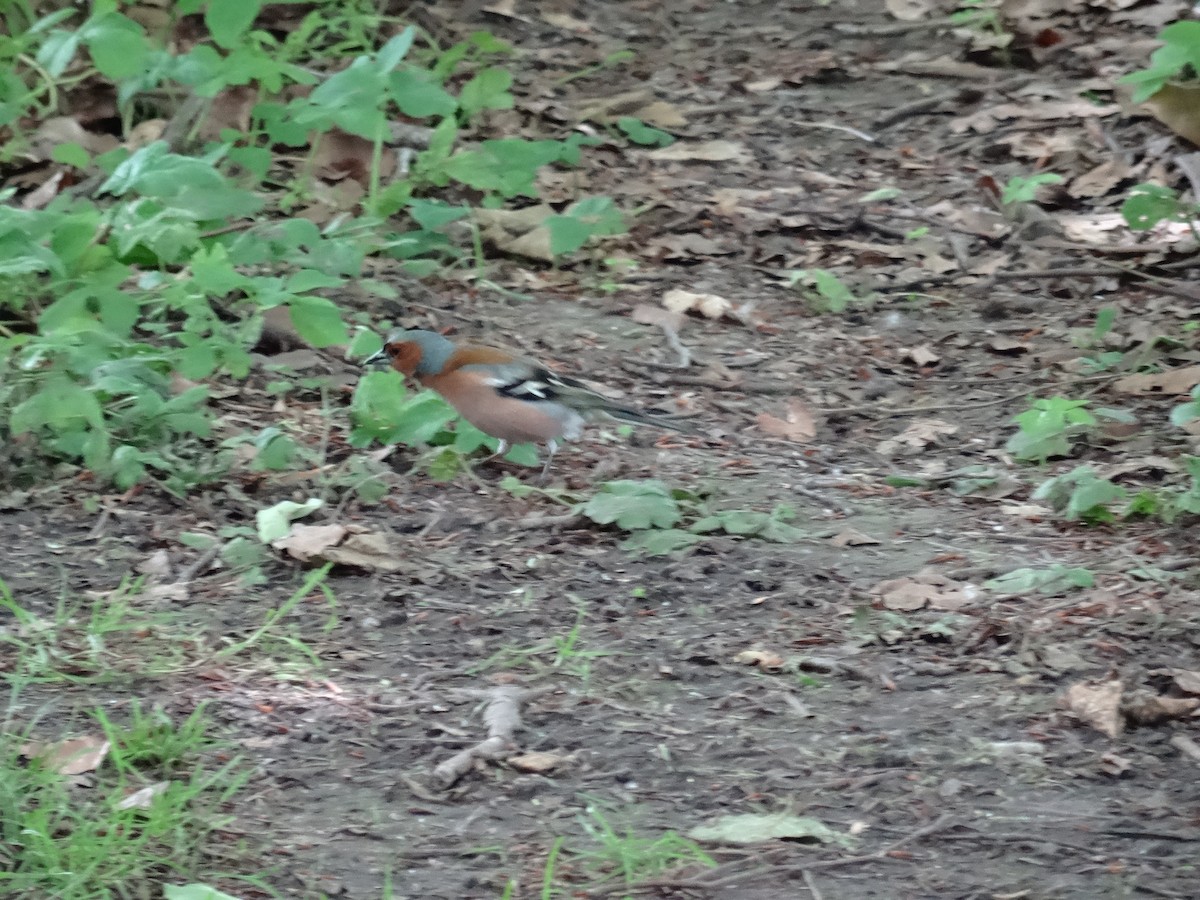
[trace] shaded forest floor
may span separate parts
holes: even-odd
[[[524,18],[489,13],[439,26],[456,36],[484,27],[520,48],[512,66],[528,93],[496,125],[521,134],[552,133],[586,106],[638,91],[615,106],[682,116],[675,156],[606,144],[587,153],[582,171],[558,173],[560,195],[605,194],[643,214],[593,265],[555,271],[508,259],[490,277],[509,291],[435,280],[402,311],[403,323],[505,341],[574,375],[606,381],[633,401],[694,415],[698,436],[625,442],[604,428],[556,456],[551,487],[580,492],[600,480],[653,477],[728,509],[794,508],[805,539],[787,544],[715,536],[682,555],[641,558],[619,547],[623,535],[580,521],[536,522],[564,511],[540,493],[518,498],[498,485],[508,473],[533,483],[534,471],[489,463],[447,485],[409,473],[404,450],[385,504],[329,503],[342,522],[390,533],[398,564],[387,574],[337,568],[272,633],[236,655],[159,678],[146,658],[254,631],[302,585],[306,572],[282,556],[266,563],[266,584],[248,588],[218,568],[194,571],[187,602],[133,597],[170,623],[130,641],[123,687],[57,688],[21,698],[44,716],[136,698],[185,713],[201,702],[254,770],[222,839],[257,851],[262,879],[286,897],[419,898],[660,896],[766,898],[1198,897],[1200,778],[1177,740],[1196,725],[1170,720],[1106,735],[1061,707],[1069,687],[1120,680],[1126,697],[1165,691],[1173,670],[1199,670],[1194,531],[1149,520],[1088,528],[1035,506],[1032,490],[1083,460],[1138,484],[1155,484],[1188,436],[1166,423],[1176,396],[1121,389],[1130,368],[1089,369],[1082,358],[1141,347],[1165,368],[1196,358],[1194,298],[1159,291],[1122,271],[1174,262],[1164,243],[1137,244],[1111,222],[1127,188],[1170,169],[1162,126],[1080,98],[1141,63],[1154,33],[1099,10],[1078,14],[1063,47],[1022,52],[1007,69],[943,26],[895,22],[873,4],[619,2]],[[78,485],[47,486],[1,514],[9,587],[52,608],[60,589],[105,591],[161,548],[182,569],[199,557],[178,536],[248,522],[268,502],[307,497],[311,484],[265,480],[179,502],[159,496],[101,497],[92,514]],[[607,824],[651,841],[736,813],[809,816],[843,838],[704,845],[717,868],[686,862],[627,884],[597,833]],[[1103,435],[1043,468],[1016,465],[1002,449],[1030,398],[1059,395],[1133,412],[1139,427]],[[476,763],[444,788],[433,769],[487,735],[481,714],[499,687],[524,687],[516,760]],[[661,328],[636,323],[673,288],[724,298],[727,315],[688,317],[677,335],[693,357],[687,370]],[[990,188],[1042,168],[1067,179],[1021,222],[998,213]],[[1015,569],[1087,569],[1092,587],[1005,594],[980,585]],[[787,272],[828,269],[865,301],[819,316]],[[313,411],[277,405],[252,386],[223,402],[255,427]],[[627,47],[636,59],[563,84],[561,77]],[[1101,349],[1084,343],[1102,307],[1117,310]],[[244,898],[263,894],[215,874],[211,881]],[[633,261],[615,275],[605,257]]]

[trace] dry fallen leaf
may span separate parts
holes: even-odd
[[[961,609],[977,595],[974,586],[956,581],[929,568],[925,568],[911,576],[881,581],[870,589],[870,593],[884,608],[896,611],[913,611],[927,607],[949,611]]]
[[[881,543],[879,540],[852,528],[848,528],[843,530],[829,540],[836,547],[877,545]]]
[[[1160,373],[1131,375],[1118,380],[1112,385],[1118,392],[1135,394],[1150,393],[1159,393],[1180,395],[1190,393],[1193,387],[1200,383],[1200,366],[1189,366],[1169,370]]]
[[[940,357],[927,343],[919,346],[911,348],[902,348],[900,351],[901,358],[907,361],[910,361],[920,368],[924,368],[936,364],[940,362]]]
[[[1084,683],[1073,684],[1062,697],[1062,704],[1066,710],[1077,718],[1087,723],[1109,737],[1114,738],[1122,732],[1123,724],[1120,709],[1123,686],[1121,680],[1113,680],[1097,686]]]
[[[546,752],[531,751],[508,757],[506,761],[509,766],[520,771],[540,774],[544,774],[560,767],[570,759],[569,755]]]
[[[884,0],[887,11],[895,18],[901,21],[918,21],[929,16],[934,4],[929,0]]]
[[[128,795],[116,805],[116,809],[122,810],[135,808],[142,809],[149,809],[155,797],[165,792],[171,786],[169,781],[160,781],[142,788]]]
[[[295,559],[306,562],[323,555],[328,549],[337,545],[344,539],[348,532],[346,527],[338,524],[310,525],[298,523],[292,525],[290,532],[284,537],[272,542],[272,547],[286,552]]]
[[[395,572],[404,568],[406,562],[389,541],[388,534],[370,532],[350,535],[340,546],[328,548],[322,555],[325,561],[374,571]]]
[[[730,312],[733,306],[729,300],[718,295],[696,293],[680,289],[674,289],[664,294],[661,302],[666,309],[680,314],[693,311],[711,319],[717,319]]]
[[[745,665],[750,665],[765,669],[777,669],[782,667],[785,661],[783,657],[771,651],[761,650],[745,650],[735,655],[734,662]]]
[[[695,161],[716,162],[749,159],[749,152],[744,144],[726,140],[713,140],[708,142],[696,143],[681,142],[649,152],[648,156],[652,159],[674,161]]]
[[[816,436],[816,428],[813,416],[807,405],[797,399],[788,402],[785,417],[781,418],[765,413],[760,413],[757,417],[757,424],[764,433],[800,443],[806,443]]]
[[[78,775],[95,770],[106,756],[110,748],[110,742],[98,736],[87,736],[79,738],[65,740],[52,744],[33,742],[24,745],[21,749],[21,755],[29,759],[40,761],[46,768],[63,775]]]
[[[956,434],[959,427],[942,420],[931,419],[914,422],[898,435],[880,442],[875,449],[883,456],[891,456],[903,453],[909,455],[923,451],[930,446],[940,443],[942,437]]]

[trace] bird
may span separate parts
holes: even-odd
[[[545,478],[560,440],[577,440],[587,422],[603,418],[685,432],[689,430],[678,422],[611,401],[575,379],[556,374],[539,363],[494,347],[469,344],[457,344],[438,332],[400,329],[390,332],[380,350],[363,361],[363,366],[388,363],[393,369],[441,395],[468,422],[500,442],[495,455],[503,455],[513,443],[545,443],[549,454],[541,478]]]

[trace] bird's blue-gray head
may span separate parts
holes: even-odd
[[[381,350],[364,361],[363,365],[388,363],[396,370],[407,376],[423,377],[441,372],[455,349],[454,344],[441,334],[426,330],[409,330],[398,328],[389,333]]]

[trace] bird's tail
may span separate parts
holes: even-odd
[[[634,424],[651,426],[683,433],[693,433],[692,427],[685,421],[664,416],[648,413],[635,408],[611,404],[596,407],[595,412],[617,420]]]

